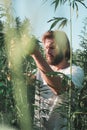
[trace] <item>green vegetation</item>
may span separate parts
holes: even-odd
[[[10,6],[10,5],[7,6],[0,6],[0,58],[0,124],[4,123],[16,127],[17,129],[26,130],[30,130],[32,129],[34,114],[34,108],[33,103],[34,105],[35,86],[39,84],[39,82],[35,81],[35,77],[33,76],[36,72],[37,71],[36,66],[33,60],[29,55],[28,57],[28,52],[31,51],[30,53],[32,53],[31,49],[29,49],[34,47],[27,46],[27,42],[30,45],[29,43],[32,42],[32,37],[31,31],[30,24],[28,19],[24,19],[24,21],[22,21],[18,18],[14,18],[11,13]],[[76,105],[72,108],[70,101],[68,105],[66,103],[66,107],[68,111],[69,109],[69,122],[68,126],[69,126],[71,121],[73,121],[75,130],[86,130],[87,128],[87,59],[87,18],[85,19],[84,20],[84,26],[80,36],[79,34],[79,36],[81,40],[80,46],[82,47],[81,51],[80,49],[73,52],[73,57],[71,58],[72,62],[76,64],[81,66],[84,69],[85,75],[83,86],[84,87],[80,90],[75,89],[74,92],[76,96],[73,99]],[[49,20],[49,22],[54,20],[54,24],[52,24],[51,29],[59,22],[62,20],[61,24],[58,26],[64,26],[67,21],[67,19],[61,18],[55,18],[51,20]],[[72,4],[73,9],[76,8],[78,12],[78,6],[77,2],[81,3],[84,7],[86,7],[82,0],[81,1],[77,0],[74,0],[70,5]],[[52,4],[56,5],[54,6],[56,10],[59,4],[59,3],[64,4],[64,0],[54,0]],[[35,40],[34,43],[38,44],[40,47],[41,52],[43,51],[41,47],[38,43],[38,40]],[[65,81],[69,79],[64,78],[64,79],[63,84],[67,82]],[[72,130],[72,126],[71,125],[68,129],[68,130]],[[71,97],[72,91],[71,92],[69,98]],[[28,51],[25,51],[27,47]],[[71,2],[67,0],[66,2]],[[62,109],[63,107],[59,108]],[[71,25],[70,26],[72,29]],[[72,42],[72,37],[71,40]]]

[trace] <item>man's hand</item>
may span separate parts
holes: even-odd
[[[21,50],[23,55],[32,55],[35,51],[39,42],[34,36],[23,35],[22,39],[21,43],[22,41]]]
[[[32,37],[29,41],[29,43],[28,48],[25,49],[28,49],[28,54],[30,55],[34,54],[34,53],[37,48],[38,44],[38,40],[34,37]]]

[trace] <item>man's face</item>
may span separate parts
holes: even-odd
[[[62,52],[60,47],[59,49],[58,43],[56,44],[54,39],[46,39],[44,44],[45,52],[46,59],[48,63],[48,64],[53,65],[58,65],[63,59],[64,57]]]

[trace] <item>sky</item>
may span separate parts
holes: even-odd
[[[57,10],[55,12],[54,7],[54,5],[51,5],[52,0],[46,0],[48,1],[44,0],[13,0],[14,15],[17,17],[18,17],[22,20],[25,20],[23,19],[28,18],[30,21],[32,27],[32,31],[35,36],[39,39],[41,39],[42,36],[44,32],[46,32],[50,27],[52,23],[50,22],[51,23],[46,22],[48,21],[54,17],[65,17],[69,19],[70,13],[69,15],[70,10],[69,12],[69,6],[67,2],[65,5],[58,6]],[[83,6],[79,4],[78,7],[79,7],[79,11],[78,13],[79,15],[77,19],[76,14],[76,10],[72,11],[72,46],[73,50],[79,49],[80,48],[80,44],[79,44],[80,42],[79,35],[81,35],[81,31],[82,31],[84,25],[83,22],[85,18],[86,16],[87,18],[87,9],[83,7]],[[65,32],[67,33],[69,40],[70,38],[70,28],[69,23],[67,26],[60,30],[66,31]],[[55,29],[53,30],[58,29],[58,24],[52,29]],[[85,4],[87,5],[87,1],[85,0]]]

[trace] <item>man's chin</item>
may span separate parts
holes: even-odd
[[[54,65],[54,64],[51,60],[47,60],[47,63],[50,65]]]

